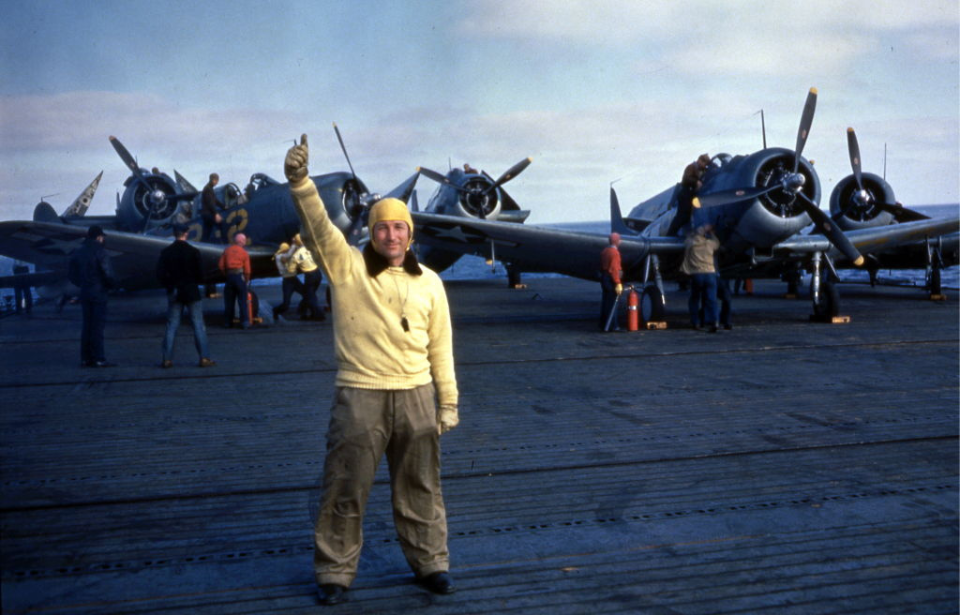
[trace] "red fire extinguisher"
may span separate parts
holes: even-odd
[[[627,307],[627,331],[637,331],[639,327],[638,321],[639,321],[638,307],[639,303],[639,297],[633,286],[629,288]]]

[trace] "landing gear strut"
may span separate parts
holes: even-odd
[[[837,278],[835,270],[829,258],[819,252],[815,252],[812,256],[812,269],[810,294],[812,302],[813,312],[810,319],[821,322],[838,322],[840,302],[838,289],[832,281],[821,282],[821,258],[825,261],[830,271],[833,275],[833,279]],[[848,322],[849,318],[845,318],[842,322]]]
[[[942,248],[942,238],[938,238],[937,246],[931,244],[928,237],[926,241],[927,255],[926,280],[930,299],[941,301],[947,299],[942,291],[942,280],[941,271],[943,267]]]
[[[659,268],[659,260],[656,255],[650,254],[645,259],[644,268],[643,287],[639,303],[639,319],[641,328],[650,328],[650,323],[662,323],[665,315],[665,295],[663,289],[663,282]],[[648,283],[652,269],[654,282]],[[664,324],[653,328],[665,328]]]

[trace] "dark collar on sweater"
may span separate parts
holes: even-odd
[[[375,277],[388,268],[389,264],[386,259],[375,250],[369,242],[363,250],[363,255],[367,271],[371,277]],[[408,250],[405,255],[402,267],[408,274],[418,276],[422,274],[423,272],[413,252]]]

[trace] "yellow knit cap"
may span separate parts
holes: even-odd
[[[375,203],[370,210],[368,221],[368,226],[372,231],[378,222],[389,221],[401,221],[405,222],[410,230],[410,239],[412,243],[414,228],[413,221],[410,213],[407,207],[401,200],[394,198],[383,198]]]

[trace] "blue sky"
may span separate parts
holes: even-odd
[[[535,162],[507,187],[517,202],[533,211],[530,223],[596,220],[607,217],[609,183],[613,180],[625,208],[678,182],[683,166],[702,152],[744,154],[761,148],[759,109],[764,109],[769,144],[792,148],[807,89],[819,88],[817,114],[804,154],[816,161],[826,202],[833,185],[849,172],[845,135],[847,125],[857,129],[865,171],[882,174],[885,143],[888,177],[903,204],[957,203],[960,198],[960,5],[956,0],[654,1],[534,1],[468,0],[271,2],[223,1],[38,1],[7,3],[0,31],[0,219],[28,218],[42,195],[62,211],[99,171],[105,173],[90,213],[111,214],[127,172],[107,140],[115,134],[144,166],[179,171],[199,186],[211,170],[243,186],[254,171],[281,178],[284,151],[302,131],[310,135],[313,174],[347,169],[331,126],[338,123],[356,171],[372,190],[386,192],[423,165],[440,171],[467,162],[496,176],[527,155]],[[422,177],[418,185],[421,204],[434,192],[433,183]]]

